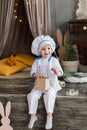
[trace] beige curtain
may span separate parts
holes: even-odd
[[[50,12],[50,3],[49,1],[51,0],[24,0],[24,4],[25,6],[28,19],[30,28],[32,33],[33,37],[35,37],[42,34],[46,35],[48,35],[46,34],[51,35],[51,27]]]
[[[9,32],[11,22],[12,16],[13,11],[14,3],[15,0],[0,0],[0,55],[1,55],[5,46]]]
[[[30,30],[28,20],[26,14],[24,3],[24,0],[16,0],[15,1],[14,4],[14,9],[11,19],[11,24],[9,24],[8,29],[9,30],[8,35],[5,42],[3,42],[1,47],[4,47],[1,49],[2,53],[0,56],[0,59],[4,59],[3,58],[11,56],[12,54],[15,55],[19,53],[31,54],[31,45],[33,38],[33,37]],[[10,0],[4,0],[5,1],[1,0],[0,1],[0,13],[1,13],[2,11],[3,15],[7,15],[7,13],[4,14],[4,11],[6,10],[7,1],[9,1],[9,6],[11,5],[10,1]],[[3,16],[2,22],[2,24],[1,24],[1,22],[0,22],[1,25],[0,25],[0,32],[1,30],[0,37],[0,42],[3,37],[3,41],[4,41],[4,37],[2,31],[4,32],[4,28],[5,23],[3,21],[5,21],[7,17],[8,20],[8,17],[7,16]],[[3,3],[3,8],[1,4]],[[1,15],[0,16],[0,20],[1,21]],[[1,26],[3,24],[4,24],[2,29],[2,26]],[[12,2],[13,1],[15,0],[12,0],[11,0]],[[3,45],[3,43],[4,43],[6,44]],[[9,28],[10,25],[10,30]],[[10,6],[9,8],[11,8]],[[2,9],[6,9],[4,10]],[[1,45],[1,42],[0,43]]]

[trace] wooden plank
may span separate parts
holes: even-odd
[[[82,84],[66,84],[66,85],[59,93],[56,100],[55,105],[53,117],[53,126],[52,130],[58,129],[61,130],[87,130],[87,84],[83,84],[83,87]],[[5,79],[0,81],[0,101],[5,105],[10,99],[12,107],[10,118],[11,120],[11,125],[13,126],[14,130],[29,130],[27,127],[29,120],[30,117],[28,113],[27,95],[31,90],[33,87],[34,83],[34,79],[32,78],[26,79],[14,79],[8,80],[10,79]],[[43,130],[45,129],[46,117],[46,113],[43,101],[43,98],[41,98],[39,102],[38,109],[37,114],[38,112],[38,120],[35,124],[34,128],[31,130]],[[72,88],[77,90],[78,88],[80,92],[80,94],[76,96],[68,96],[66,95],[66,91],[68,91]]]

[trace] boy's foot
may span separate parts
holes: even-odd
[[[52,116],[47,116],[47,119],[45,128],[47,129],[51,129],[52,127]]]
[[[28,123],[28,128],[32,129],[34,125],[35,121],[37,121],[37,116],[31,116],[29,124]]]

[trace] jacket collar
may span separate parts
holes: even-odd
[[[48,61],[49,63],[52,58],[52,55],[50,55],[48,59]],[[38,60],[39,60],[43,57],[41,55],[36,58]]]

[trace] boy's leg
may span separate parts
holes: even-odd
[[[55,100],[57,95],[56,91],[52,88],[50,89],[46,92],[45,91],[44,97],[44,101],[47,114],[47,116],[46,127],[45,125],[46,129],[51,129],[52,127],[52,117],[53,119],[52,114],[54,110],[54,108]]]
[[[33,89],[31,92],[31,94],[30,92],[27,96],[29,111],[29,114],[31,114],[30,123],[29,121],[28,128],[32,129],[32,128],[34,124],[37,119],[36,113],[37,111],[38,101],[40,98],[42,94],[42,92],[38,90]]]

